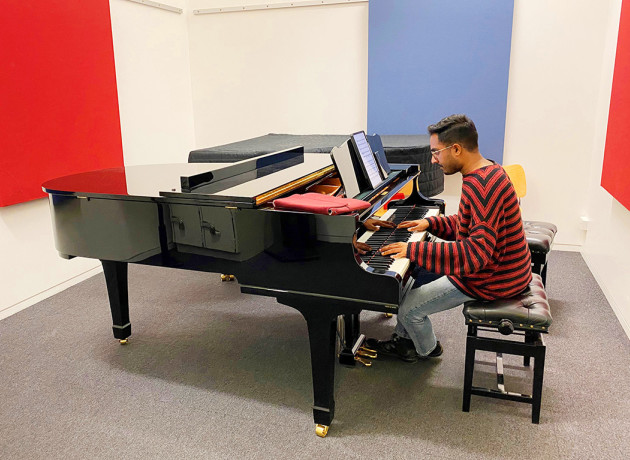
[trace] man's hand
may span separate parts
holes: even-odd
[[[397,228],[407,228],[411,232],[418,232],[427,230],[429,226],[429,223],[427,219],[422,219],[420,220],[404,221],[399,224]]]
[[[362,255],[366,254],[368,252],[372,251],[372,248],[367,243],[361,242],[356,242],[355,241],[354,246],[358,253]]]
[[[403,258],[407,257],[407,243],[403,242],[397,242],[382,247],[379,252],[383,255],[389,255],[395,259]]]
[[[396,226],[394,222],[385,220],[381,220],[374,218],[369,218],[362,223],[366,229],[370,231],[376,231],[380,228],[395,228]]]
[[[359,254],[363,255],[372,250],[371,245],[370,247],[367,243],[359,242],[358,243],[357,238],[356,233],[353,237],[353,245]]]

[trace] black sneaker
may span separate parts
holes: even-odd
[[[400,337],[393,333],[391,340],[379,340],[372,338],[366,340],[366,347],[372,349],[383,355],[395,357],[409,363],[414,363],[420,360],[420,357],[416,351],[412,340]]]
[[[432,358],[441,356],[443,352],[443,348],[440,342],[438,340],[436,346],[433,351],[426,356],[425,359],[428,358]]]

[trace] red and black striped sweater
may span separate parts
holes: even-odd
[[[531,258],[523,227],[518,199],[512,184],[501,166],[494,164],[473,171],[463,176],[462,194],[457,215],[433,217],[428,218],[429,232],[447,242],[426,242],[410,243],[407,250],[407,257],[431,272],[447,275],[453,284],[466,294],[474,298],[490,300],[514,296],[526,289],[531,280]]]

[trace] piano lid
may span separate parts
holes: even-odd
[[[243,173],[249,175],[248,179],[236,185],[227,181],[224,187],[206,194],[196,189],[189,193],[181,191],[181,177],[217,171],[234,166],[237,163],[192,163],[130,166],[93,171],[66,176],[47,181],[42,186],[45,192],[90,197],[95,197],[142,200],[154,200],[161,197],[184,199],[241,203],[251,206],[257,205],[291,189],[301,182],[305,183],[317,177],[321,177],[334,169],[329,154],[312,154],[306,153],[303,162],[258,178],[255,171]]]

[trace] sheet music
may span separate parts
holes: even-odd
[[[359,154],[364,165],[372,188],[376,188],[383,180],[378,164],[364,133],[360,132],[354,134],[353,137],[359,151]]]

